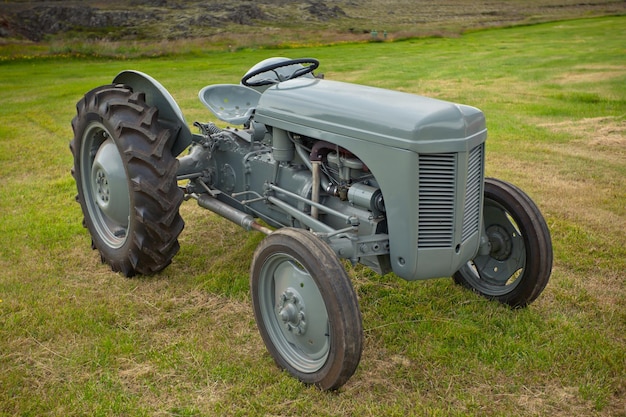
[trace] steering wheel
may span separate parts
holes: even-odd
[[[310,73],[319,67],[319,61],[313,58],[302,58],[300,59],[288,60],[268,65],[260,68],[245,75],[241,80],[241,84],[248,87],[256,87],[274,84],[296,78]],[[290,75],[284,76],[275,71],[280,68],[298,64],[310,64],[307,66],[298,68],[292,73]],[[270,79],[268,78],[257,81],[249,82],[250,79],[260,74],[270,71],[274,73],[277,79]]]

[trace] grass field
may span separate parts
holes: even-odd
[[[626,28],[626,17],[609,17],[476,32],[452,39],[440,38],[321,47],[198,53],[150,59],[26,58],[0,61],[0,415],[146,415],[169,416],[223,415],[372,416],[384,415],[477,416],[626,416]],[[512,310],[459,288],[449,278],[409,283],[391,275],[380,278],[361,268],[350,269],[364,318],[365,344],[360,368],[338,393],[328,393],[303,385],[275,367],[256,330],[248,294],[248,270],[253,250],[263,236],[247,232],[189,202],[180,209],[187,225],[181,236],[181,250],[172,264],[158,276],[127,279],[111,272],[90,248],[70,171],[72,160],[68,147],[76,102],[91,88],[108,83],[123,68],[145,71],[163,83],[178,101],[188,121],[213,119],[197,99],[197,91],[208,83],[235,83],[250,66],[267,56],[318,57],[326,78],[391,88],[473,105],[485,111],[489,129],[487,174],[514,182],[530,194],[541,208],[551,229],[555,255],[552,279],[541,297],[526,310]]]

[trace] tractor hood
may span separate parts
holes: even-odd
[[[321,137],[330,134],[350,137],[420,153],[443,152],[455,152],[469,150],[486,139],[485,117],[481,111],[473,107],[391,90],[326,80],[298,78],[272,86],[262,94],[255,113],[255,120],[267,125],[306,135]]]

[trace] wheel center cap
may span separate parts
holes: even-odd
[[[306,316],[305,311],[305,307],[302,298],[298,292],[292,288],[289,288],[281,294],[277,308],[278,316],[283,322],[287,330],[296,334],[301,335],[305,333],[307,324],[305,320]]]
[[[501,227],[496,225],[491,225],[487,230],[487,234],[489,238],[489,242],[491,243],[491,251],[490,256],[498,260],[503,261],[507,259],[510,255],[512,251],[512,241],[510,236],[507,230]]]
[[[100,169],[95,173],[96,177],[95,181],[96,185],[96,190],[97,202],[100,207],[104,209],[108,206],[110,199],[110,190],[106,172]]]

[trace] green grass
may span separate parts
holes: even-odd
[[[334,415],[626,416],[626,95],[626,17],[610,17],[477,32],[453,39],[426,39],[326,47],[218,52],[136,60],[39,58],[0,62],[0,415],[181,415]],[[542,296],[527,309],[514,311],[463,290],[447,279],[408,283],[394,276],[379,277],[362,268],[349,269],[359,299],[364,321],[365,348],[359,369],[339,393],[326,393],[301,384],[275,367],[256,330],[248,295],[248,270],[253,250],[263,236],[248,232],[188,202],[180,209],[187,225],[181,236],[181,250],[170,267],[157,276],[127,279],[111,272],[90,249],[70,171],[72,160],[68,147],[75,104],[86,90],[109,82],[122,69],[131,68],[150,73],[171,91],[190,122],[213,120],[195,96],[205,84],[235,82],[256,61],[272,56],[317,56],[327,78],[381,86],[473,105],[486,112],[489,130],[487,173],[519,184],[540,206],[550,226],[556,256],[552,278]]]

